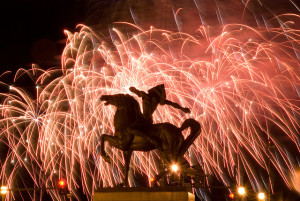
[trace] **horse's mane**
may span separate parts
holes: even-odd
[[[122,99],[124,99],[127,101],[123,101],[128,105],[125,106],[129,108],[133,107],[133,109],[140,114],[142,114],[141,111],[140,106],[137,100],[132,96],[128,94],[117,94],[114,96],[119,96],[121,100]]]

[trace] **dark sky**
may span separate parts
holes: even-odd
[[[162,17],[170,18],[171,14],[167,15],[165,11],[167,9],[183,7],[184,8],[194,8],[194,12],[190,9],[186,9],[186,16],[193,16],[185,19],[184,24],[194,21],[198,14],[194,1],[190,0],[105,0],[11,0],[0,0],[0,22],[1,26],[0,39],[0,73],[10,70],[14,71],[19,68],[29,68],[32,63],[37,63],[43,68],[48,68],[54,66],[58,66],[60,62],[59,58],[65,43],[64,29],[74,31],[77,24],[82,23],[89,25],[100,24],[105,28],[114,21],[133,21],[129,8],[130,7],[137,17],[137,23],[143,21],[143,24],[167,22]],[[240,15],[242,11],[241,7],[236,9],[234,4],[241,4],[242,1],[236,0],[217,0],[213,1],[203,0],[197,0],[205,11],[202,14],[208,18],[216,19],[215,12],[211,12],[210,9],[215,10],[215,4],[219,4],[224,11],[234,16],[234,13]],[[258,12],[267,12],[268,9],[275,13],[290,12],[298,12],[289,0],[259,0],[266,8],[262,9],[257,0],[252,0],[254,9]],[[239,2],[233,4],[229,2]]]
[[[65,29],[73,30],[77,24],[83,21],[87,4],[85,0],[16,0],[12,1],[6,0],[0,0],[0,7],[1,36],[0,41],[0,64],[1,72],[8,70],[14,70],[21,67],[28,67],[33,62],[38,62],[47,67],[57,63],[58,59],[54,59],[54,55],[59,55],[62,47],[63,49],[64,42],[60,40],[65,39],[63,31]]]

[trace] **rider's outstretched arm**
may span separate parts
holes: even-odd
[[[146,97],[147,95],[148,94],[142,91],[140,91],[134,87],[130,87],[129,90],[134,93],[140,97]]]
[[[186,113],[190,113],[190,109],[188,108],[184,108],[178,104],[168,100],[165,100],[164,103],[165,104],[169,105],[177,109],[179,109]]]

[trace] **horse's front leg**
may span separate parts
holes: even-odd
[[[106,162],[110,162],[110,157],[106,154],[104,145],[106,140],[111,146],[118,147],[118,138],[114,136],[111,136],[106,134],[102,134],[100,138],[100,154]]]

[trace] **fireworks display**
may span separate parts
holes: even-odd
[[[132,86],[145,91],[159,84],[164,84],[168,99],[192,110],[187,114],[167,106],[159,106],[153,117],[154,123],[169,122],[179,127],[186,118],[193,118],[201,123],[202,132],[185,156],[191,165],[200,165],[206,174],[213,175],[229,186],[232,180],[237,180],[239,185],[246,177],[255,191],[265,190],[268,186],[270,169],[276,172],[288,187],[293,187],[292,179],[299,164],[300,142],[299,124],[300,106],[299,98],[300,94],[300,32],[295,23],[300,21],[300,16],[293,14],[285,14],[271,19],[269,23],[276,22],[277,26],[254,27],[243,24],[228,24],[221,27],[198,26],[193,33],[177,32],[152,27],[145,29],[129,23],[117,23],[109,30],[110,38],[104,37],[88,26],[80,25],[76,34],[66,31],[67,43],[62,56],[62,67],[44,70],[34,66],[29,70],[20,69],[16,74],[16,80],[28,76],[36,82],[35,96],[30,96],[23,87],[1,83],[9,88],[9,93],[1,93],[0,146],[5,158],[0,164],[1,170],[0,179],[11,188],[29,187],[34,188],[54,188],[59,178],[66,178],[69,190],[77,197],[79,188],[88,196],[102,186],[113,186],[123,181],[122,167],[124,163],[120,150],[107,146],[106,150],[112,159],[112,164],[105,163],[99,152],[99,142],[101,134],[114,134],[113,119],[115,109],[111,106],[106,106],[98,99],[105,94],[127,93],[132,95],[141,103],[140,99],[128,90]],[[154,151],[148,153],[134,152],[131,162],[132,171],[130,181],[131,186],[135,186],[134,174],[139,173],[151,178],[158,173],[158,154]],[[53,199],[57,200],[61,199],[57,191],[47,190]],[[32,194],[32,199],[39,198],[40,194]],[[29,179],[22,177],[23,172]]]

